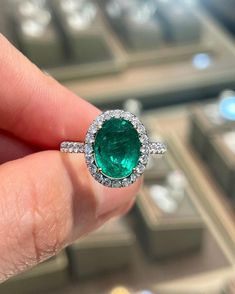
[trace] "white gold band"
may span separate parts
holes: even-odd
[[[84,143],[68,141],[65,141],[60,144],[60,151],[64,153],[85,153],[85,145]],[[166,153],[167,149],[165,144],[161,142],[150,142],[148,146],[149,146],[149,153],[152,154],[157,154],[161,155],[165,153]]]

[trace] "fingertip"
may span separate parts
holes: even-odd
[[[134,201],[135,198],[139,190],[142,183],[142,179],[137,180],[136,182],[127,187],[117,188],[112,188],[106,187],[96,181],[92,178],[91,183],[97,203],[96,206],[96,216],[98,217],[104,214],[106,214],[117,209],[118,209],[127,203]]]

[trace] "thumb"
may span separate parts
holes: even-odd
[[[4,164],[0,168],[0,253],[0,282],[40,262],[56,253],[69,243],[95,229],[111,217],[128,209],[140,185],[139,181],[126,188],[118,189],[104,187],[95,181],[89,174],[83,154],[63,154],[57,151],[47,151],[38,153]]]

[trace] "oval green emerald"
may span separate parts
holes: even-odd
[[[97,133],[94,144],[94,149],[96,164],[102,171],[102,173],[109,177],[114,178],[123,178],[128,176],[132,173],[133,169],[137,166],[140,155],[140,151],[141,145],[138,134],[136,130],[130,122],[124,119],[112,118],[111,119],[103,123],[102,127]]]

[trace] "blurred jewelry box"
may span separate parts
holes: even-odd
[[[178,203],[173,201],[171,198],[165,199],[165,192],[161,191],[164,186],[156,185],[150,185],[143,189],[137,201],[137,209],[139,217],[139,221],[137,229],[143,245],[147,254],[160,259],[195,250],[200,248],[203,237],[204,224],[190,198],[190,194],[193,193],[190,188],[186,189],[184,197]]]
[[[221,132],[217,134],[210,138],[211,146],[211,150],[208,156],[208,164],[215,176],[217,181],[222,187],[230,198],[234,200],[235,198],[235,127],[233,130]]]
[[[167,156],[153,156],[155,157],[150,157],[149,161],[147,165],[146,170],[144,174],[145,183],[153,182],[157,180],[164,180],[169,172],[171,171],[171,168],[166,157]]]
[[[80,63],[90,63],[99,61],[100,62],[112,59],[112,53],[106,33],[105,26],[99,9],[95,2],[96,1],[72,1],[68,2],[61,0],[53,0],[51,3],[52,8],[56,16],[57,21],[66,45],[66,50],[69,58]]]
[[[69,280],[68,261],[67,257],[64,251],[56,256],[40,264],[24,273],[10,279],[4,283],[0,285],[0,294],[11,294],[15,293],[22,294],[28,294],[37,292],[38,293],[51,290],[59,289],[67,284]]]
[[[223,131],[228,130],[235,126],[235,123],[225,119],[220,116],[219,110],[219,106],[218,102],[214,102],[210,103],[203,103],[195,105],[192,109],[190,120],[191,125],[190,128],[190,136],[189,134],[190,141],[195,149],[196,149],[202,158],[207,161],[209,155],[211,151],[211,143],[210,138],[214,135]]]
[[[128,265],[132,262],[133,254],[133,250],[135,247],[136,238],[123,219],[116,219],[108,222],[102,227],[82,240],[76,242],[67,248],[67,250],[70,262],[72,273],[75,278],[97,274],[121,268]]]
[[[20,2],[15,2],[8,5],[7,9],[9,16],[12,21],[12,28],[16,35],[20,47],[33,62],[42,67],[51,67],[62,64],[65,59],[64,49],[62,43],[61,36],[55,24],[53,16],[46,3],[41,2],[19,1]]]

